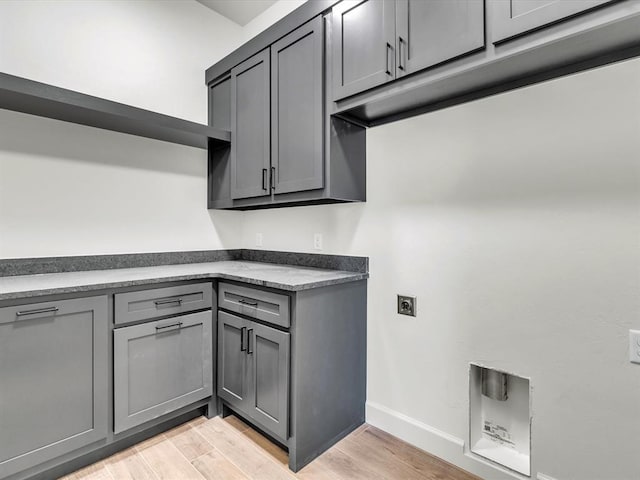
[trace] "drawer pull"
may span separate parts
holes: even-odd
[[[245,344],[245,333],[247,329],[247,327],[242,327],[241,330],[241,342],[240,351],[242,352],[246,351]]]
[[[46,308],[36,309],[16,312],[16,316],[18,317],[38,314],[49,313],[54,313],[60,310],[56,307],[48,307]]]
[[[253,354],[253,350],[252,348],[251,341],[253,330],[254,329],[249,329],[247,333],[247,354]]]
[[[168,299],[153,301],[156,306],[156,308],[158,308],[164,305],[177,304],[179,307],[182,303],[182,298],[179,298],[175,299]]]
[[[175,329],[181,329],[183,322],[177,322],[177,323],[161,326],[157,326],[155,327],[157,331],[164,330],[175,327],[178,327]]]
[[[258,302],[252,302],[245,299],[240,299],[238,302],[244,305],[255,307],[259,306],[258,305]]]

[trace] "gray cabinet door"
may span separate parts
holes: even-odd
[[[492,41],[496,43],[550,24],[610,2],[616,0],[491,0],[492,31],[493,35]]]
[[[271,154],[273,182],[272,187],[275,194],[323,188],[323,20],[318,16],[271,46],[271,90],[272,106],[271,110],[272,150]]]
[[[255,322],[249,322],[247,334],[247,354],[249,358],[248,373],[249,384],[248,388],[249,414],[253,419],[285,442],[288,436],[288,426],[290,342],[290,334]]]
[[[107,331],[107,297],[101,296],[10,307],[0,309],[0,479],[107,437]]]
[[[118,433],[183,407],[212,395],[213,376],[212,371],[211,327],[213,313],[209,310],[114,330],[114,432]]]
[[[247,363],[246,346],[247,320],[219,311],[218,316],[218,365],[217,392],[219,397],[232,405],[242,409],[246,408],[247,372]]]
[[[382,84],[395,78],[395,2],[391,0],[345,0],[335,6],[332,12],[333,19],[331,36],[333,48],[333,91],[335,101]]]
[[[396,4],[397,60],[397,75],[402,76],[464,55],[484,47],[484,0],[398,0]]]
[[[268,179],[270,162],[270,50],[267,48],[231,70],[231,199],[238,199],[269,195]]]

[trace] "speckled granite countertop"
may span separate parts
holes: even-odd
[[[134,268],[128,268],[0,277],[0,301],[4,300],[35,297],[44,295],[81,292],[175,281],[205,279],[226,279],[291,291],[297,291],[360,280],[368,278],[368,273],[362,273],[286,265],[241,261],[220,261],[220,262],[168,265]]]

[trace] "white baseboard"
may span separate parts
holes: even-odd
[[[366,420],[369,424],[387,432],[425,451],[476,475],[486,480],[520,480],[526,478],[488,463],[465,452],[465,441],[457,437],[374,402],[366,402]],[[542,477],[538,476],[538,480],[556,480],[543,475]]]
[[[537,480],[558,480],[548,475],[542,473],[538,473],[537,476]]]

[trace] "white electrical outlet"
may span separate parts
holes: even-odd
[[[640,363],[640,330],[629,330],[629,361],[633,363]]]
[[[263,234],[261,233],[256,233],[256,237],[255,244],[257,247],[262,247],[263,245]]]
[[[322,250],[323,246],[322,241],[322,234],[320,233],[315,233],[314,236],[314,249],[318,250]]]

